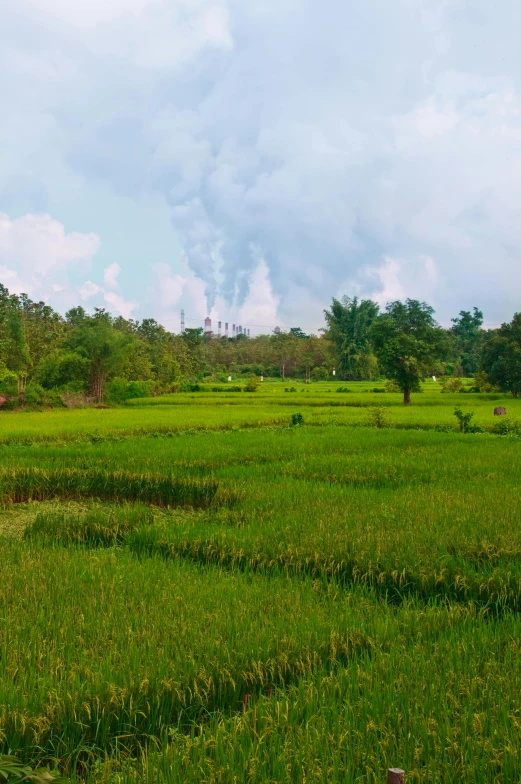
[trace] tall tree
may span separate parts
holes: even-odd
[[[450,333],[453,338],[453,357],[460,367],[460,373],[466,376],[473,376],[479,368],[481,356],[481,350],[486,337],[486,332],[482,329],[483,319],[483,313],[474,306],[473,312],[461,310],[457,318],[451,319],[453,326]]]
[[[92,396],[98,401],[103,399],[105,383],[121,373],[136,346],[136,340],[134,336],[115,329],[110,315],[103,310],[96,309],[94,316],[80,319],[68,335],[66,342],[66,347],[80,354],[89,360],[89,383]]]
[[[409,404],[411,392],[419,389],[420,381],[428,375],[434,363],[443,357],[448,349],[448,340],[445,331],[436,322],[433,317],[433,308],[416,300],[407,299],[405,303],[397,301],[388,304],[385,312],[376,319],[372,328],[372,334],[375,350],[381,367],[389,378],[397,382],[404,394],[404,404]]]
[[[30,353],[26,332],[21,301],[19,297],[11,294],[4,286],[0,284],[0,364],[16,375],[18,390],[18,395],[24,395],[28,373],[33,363]]]
[[[326,336],[333,344],[338,360],[340,374],[344,379],[355,380],[366,380],[374,377],[377,372],[377,362],[373,350],[371,340],[371,328],[379,312],[379,306],[371,300],[358,300],[358,298],[343,297],[341,301],[333,298],[331,309],[323,311],[328,328]]]
[[[491,382],[500,386],[504,391],[508,391],[515,397],[521,396],[521,313],[516,313],[511,322],[502,324],[495,336],[490,338],[483,346],[482,359],[482,367],[489,377]]]

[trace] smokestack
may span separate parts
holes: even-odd
[[[211,330],[212,322],[210,317],[207,317],[204,322],[205,330]]]
[[[248,327],[247,332],[247,336],[250,337],[250,330]]]
[[[221,321],[219,321],[218,324],[218,335],[220,338],[221,334]]]
[[[276,326],[274,330],[275,335],[276,334],[279,334],[280,332],[281,331],[279,326]]]
[[[229,326],[227,321],[225,324],[225,334],[227,338],[228,336],[228,328]]]
[[[235,335],[236,331],[236,326],[237,325],[233,324],[233,335]]]

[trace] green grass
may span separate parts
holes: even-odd
[[[412,406],[404,407],[400,394],[372,393],[372,389],[383,385],[357,382],[348,384],[317,383],[308,385],[288,381],[288,389],[293,385],[298,392],[286,393],[283,383],[264,384],[257,393],[212,393],[209,385],[201,393],[185,393],[131,401],[125,406],[108,410],[88,409],[39,412],[0,412],[0,444],[15,444],[79,440],[84,441],[147,435],[165,435],[188,431],[223,430],[264,426],[284,426],[290,422],[292,413],[302,411],[308,425],[322,425],[334,421],[339,425],[365,425],[368,418],[367,408],[377,405],[387,407],[391,426],[411,428],[457,428],[453,410],[457,406],[474,412],[473,424],[488,429],[498,421],[493,412],[496,406],[506,406],[510,419],[521,416],[521,400],[496,394],[441,394],[439,384],[426,382],[423,393],[414,395]],[[340,387],[353,389],[352,393],[336,393]]]
[[[475,411],[475,421],[485,429],[494,424],[494,396],[442,395],[432,382],[408,409],[397,396],[365,391],[374,385],[350,385],[352,393],[337,393],[333,384],[317,384],[286,394],[283,384],[265,384],[257,394],[201,392],[117,409],[0,414],[0,753],[16,752],[29,764],[45,761],[75,779],[91,782],[369,782],[385,781],[385,767],[401,765],[412,782],[521,782],[518,693],[521,685],[521,495],[520,438],[458,433],[453,406]],[[385,404],[392,428],[367,427],[367,407]],[[304,427],[289,427],[292,412],[304,413]],[[515,420],[519,401],[507,400],[510,417]]]

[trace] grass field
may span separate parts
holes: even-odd
[[[384,782],[386,767],[403,766],[409,782],[521,782],[521,526],[521,438],[492,434],[494,406],[506,405],[511,423],[521,414],[521,402],[495,395],[444,395],[432,382],[404,408],[398,395],[372,392],[373,384],[298,384],[272,384],[253,394],[205,391],[146,400],[116,409],[0,414],[0,751],[16,753],[26,762],[48,764],[76,781],[100,782]],[[481,432],[460,434],[453,413],[455,405],[473,413]],[[368,426],[370,407],[384,405],[388,427]],[[303,413],[304,426],[290,426],[292,413]]]

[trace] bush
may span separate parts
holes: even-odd
[[[390,427],[390,420],[388,411],[384,407],[380,406],[374,406],[369,409],[367,416],[367,424],[371,426],[375,427],[379,429]]]
[[[108,384],[108,397],[111,402],[121,403],[127,400],[152,396],[155,390],[155,383],[153,380],[143,381],[128,381],[122,378],[115,378]]]
[[[184,380],[179,383],[179,392],[201,392],[201,386],[197,383],[193,383],[186,380]]]
[[[455,408],[454,414],[457,419],[459,423],[461,433],[470,432],[477,432],[476,428],[473,428],[470,423],[474,415],[474,412],[463,413],[460,408]]]
[[[502,416],[490,428],[490,432],[498,435],[511,436],[521,436],[521,421]]]
[[[463,378],[455,377],[448,377],[446,376],[441,378],[440,382],[442,387],[441,392],[444,393],[457,393],[464,392],[468,391],[464,384]]]
[[[314,367],[311,371],[311,378],[315,381],[327,381],[329,378],[329,372],[326,367],[319,366],[321,367]]]
[[[260,385],[260,381],[259,377],[255,375],[251,375],[248,380],[247,384],[245,386],[245,392],[254,392],[258,391]]]
[[[476,373],[474,377],[474,386],[471,391],[475,390],[479,392],[485,393],[500,392],[500,388],[492,383],[489,378],[485,371],[481,371]]]
[[[401,393],[401,389],[396,381],[392,379],[389,379],[384,382],[384,391],[387,393]]]
[[[33,407],[63,407],[64,405],[62,398],[56,391],[48,390],[44,389],[40,384],[32,383],[27,388],[23,397],[23,402],[26,406]]]
[[[5,370],[0,374],[0,393],[4,395],[17,395],[18,393],[17,375],[11,371]]]
[[[301,413],[297,413],[292,415],[292,419],[291,421],[293,426],[300,426],[304,424],[304,418],[302,414]]]

